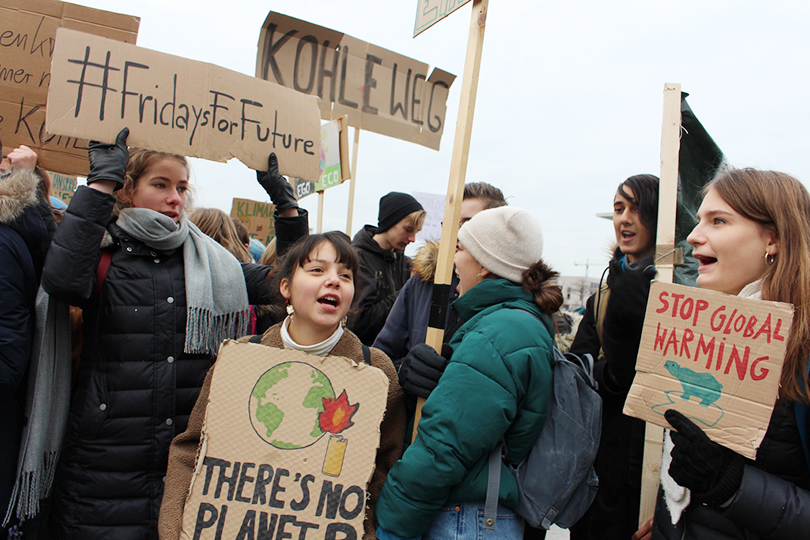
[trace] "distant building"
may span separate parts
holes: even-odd
[[[563,304],[562,309],[570,311],[574,311],[585,307],[588,298],[599,290],[599,279],[595,278],[578,276],[559,276],[558,282],[562,288],[563,298]]]

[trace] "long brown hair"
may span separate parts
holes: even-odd
[[[713,189],[730,206],[741,215],[759,224],[765,230],[776,234],[779,249],[775,259],[763,281],[762,298],[766,300],[791,303],[794,307],[794,318],[781,375],[780,400],[803,401],[810,404],[810,395],[806,379],[808,356],[810,352],[810,195],[805,187],[795,178],[784,173],[746,168],[725,171],[704,188],[704,194]]]
[[[229,251],[240,261],[246,263],[254,262],[248,251],[239,238],[236,228],[231,218],[224,211],[213,208],[201,208],[195,210],[189,215],[188,219],[196,225],[202,232],[210,237]]]

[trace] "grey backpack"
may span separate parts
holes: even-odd
[[[589,353],[581,357],[571,353],[561,353],[555,346],[552,368],[552,392],[547,420],[526,458],[516,467],[509,466],[516,479],[519,492],[517,511],[531,527],[548,529],[553,523],[563,528],[569,528],[579,520],[593,502],[598,486],[598,479],[593,466],[601,434],[602,401],[596,390],[597,384],[593,376],[593,358]],[[486,528],[494,529],[499,490],[503,445],[502,441],[489,456],[489,480],[484,518]]]

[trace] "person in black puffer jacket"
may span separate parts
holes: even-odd
[[[55,480],[49,528],[55,538],[136,540],[157,539],[157,524],[170,441],[185,429],[187,420],[221,340],[245,334],[249,304],[270,302],[266,279],[269,268],[240,263],[228,252],[187,221],[185,211],[188,195],[188,164],[183,156],[126,148],[127,129],[122,130],[113,145],[90,142],[88,186],[77,189],[47,256],[42,283],[48,294],[84,309],[83,346],[75,379],[65,441]],[[268,172],[257,175],[277,207],[276,230],[280,241],[290,243],[307,232],[307,214],[299,212],[289,184],[278,173],[275,155],[270,155]]]
[[[591,508],[571,530],[571,540],[628,540],[638,527],[645,425],[644,421],[623,415],[622,408],[635,374],[635,366],[651,280],[655,275],[654,256],[658,206],[658,178],[652,175],[634,175],[620,184],[614,198],[613,224],[618,245],[610,262],[606,282],[597,293],[588,299],[585,313],[569,352],[581,355],[590,353],[596,361],[594,372],[603,401],[602,434],[594,468],[599,478],[599,489]]]
[[[400,291],[410,277],[410,259],[404,255],[404,248],[414,241],[416,233],[422,229],[426,213],[418,201],[407,193],[391,192],[381,198],[378,217],[378,226],[366,225],[355,235],[352,244],[357,251],[360,261],[354,309],[348,316],[348,326],[364,344],[371,346],[385,323],[387,317]]]
[[[675,409],[667,410],[664,416],[675,430],[671,432],[672,451],[665,454],[662,469],[662,485],[653,523],[647,523],[633,538],[714,540],[801,539],[810,535],[810,448],[801,441],[810,429],[807,412],[810,402],[807,377],[810,348],[810,195],[800,181],[783,173],[750,169],[735,169],[722,173],[704,189],[704,199],[698,212],[698,224],[687,238],[700,265],[697,286],[743,297],[791,303],[795,311],[781,373],[779,394],[767,431],[753,461],[710,440],[696,424]],[[689,490],[688,506],[678,512],[684,503],[678,485]]]

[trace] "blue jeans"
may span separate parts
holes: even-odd
[[[496,528],[492,530],[484,529],[484,502],[479,503],[464,503],[443,507],[437,514],[426,533],[422,536],[422,540],[522,540],[525,521],[514,510],[499,505],[497,512]]]

